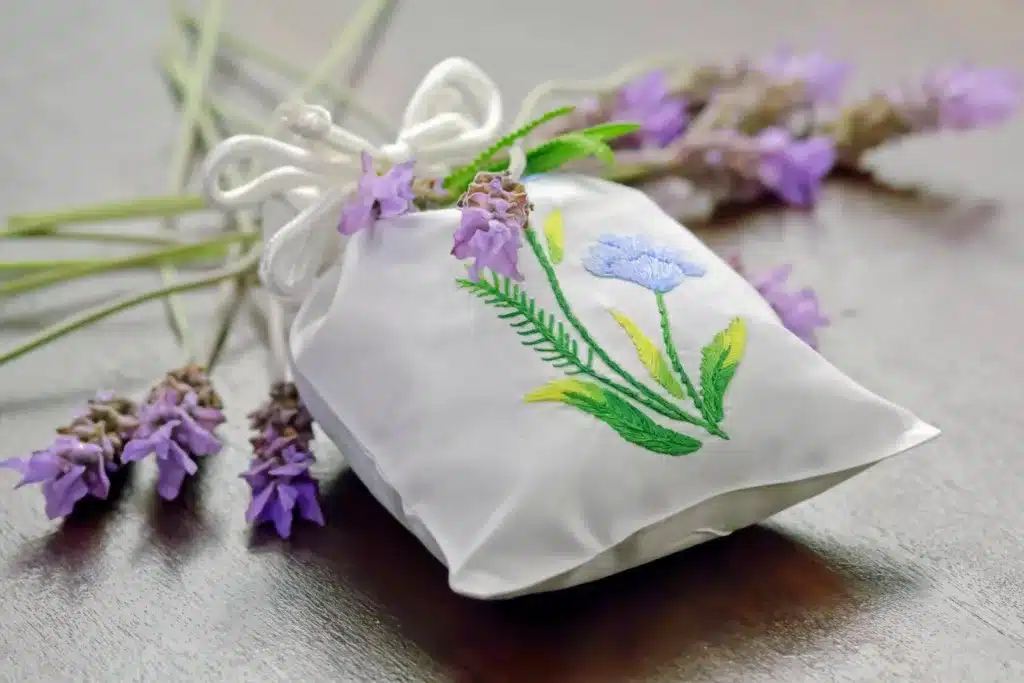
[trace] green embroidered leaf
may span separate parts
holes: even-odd
[[[561,263],[564,257],[564,244],[563,221],[561,213],[557,208],[550,213],[543,225],[543,232],[545,236],[551,261],[556,265]]]
[[[672,456],[692,454],[701,448],[702,443],[696,439],[661,426],[640,410],[616,394],[594,383],[572,378],[554,381],[524,396],[525,402],[559,402],[576,408],[602,421],[618,433],[626,441],[656,453]]]
[[[645,335],[638,325],[623,313],[615,309],[609,312],[630,338],[637,352],[639,358],[652,377],[674,397],[681,398],[685,396],[683,388],[673,374],[667,360],[653,341]]]
[[[710,343],[702,349],[701,374],[701,389],[704,418],[716,425],[724,418],[724,399],[726,391],[744,354],[747,334],[745,322],[740,318],[735,318],[729,324],[726,329],[718,333]]]
[[[566,106],[548,112],[502,138],[495,143],[467,165],[454,171],[442,181],[442,186],[451,194],[461,194],[472,181],[478,171],[487,170],[486,165],[499,151],[512,145],[519,140],[525,137],[542,125],[572,112],[575,108],[571,106]],[[507,160],[503,163],[507,167]]]
[[[537,305],[535,300],[518,285],[508,279],[492,273],[491,281],[482,278],[477,282],[467,279],[457,279],[456,283],[459,288],[466,290],[500,311],[498,317],[507,321],[520,337],[521,343],[537,352],[543,360],[562,370],[567,376],[590,370],[593,363],[593,351],[588,348],[586,360],[579,356],[579,343],[571,336],[563,323]]]

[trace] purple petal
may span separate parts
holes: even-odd
[[[171,459],[157,459],[158,473],[157,492],[164,500],[174,500],[179,495],[187,473],[185,468],[179,463]]]
[[[297,495],[294,489],[291,486],[285,485],[277,488],[278,495],[273,513],[273,519],[276,530],[280,537],[287,538],[290,536]]]
[[[45,481],[42,488],[45,500],[45,513],[50,520],[70,515],[76,503],[88,494],[88,488],[83,478],[86,470],[85,466],[76,466],[58,478]]]
[[[318,525],[323,526],[325,522],[318,498],[318,487],[315,481],[298,482],[293,485],[296,491],[297,499],[297,503],[301,516],[305,519]]]
[[[309,470],[309,463],[289,463],[274,468],[269,471],[270,475],[277,477],[291,477],[298,476]]]
[[[272,485],[266,487],[257,493],[255,491],[246,513],[245,518],[248,523],[254,523],[261,517],[274,495],[276,491],[276,486]]]

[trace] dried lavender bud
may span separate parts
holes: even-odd
[[[214,389],[210,378],[202,366],[192,364],[170,372],[151,390],[148,401],[152,401],[157,398],[157,394],[167,391],[174,391],[180,398],[194,392],[197,402],[200,407],[219,410],[223,409],[223,404],[221,399]]]
[[[267,440],[272,441],[279,437],[295,437],[303,447],[314,439],[313,419],[303,402],[294,383],[281,381],[273,384],[269,393],[269,399],[257,409],[248,415],[250,428],[259,434],[252,440],[255,449],[263,447],[254,443],[258,439],[262,445]]]
[[[523,242],[522,233],[527,223],[532,206],[529,202],[524,186],[506,173],[499,174],[480,172],[457,203],[461,211],[460,224],[453,237],[452,255],[459,260],[474,258],[468,273],[470,280],[476,281],[482,269],[489,269],[494,273],[521,282],[524,276],[518,271],[518,254]]]
[[[507,206],[504,211],[522,226],[526,225],[532,206],[528,199],[525,186],[506,172],[497,173],[479,172],[458,201],[457,206],[461,208],[474,207],[492,211],[498,202],[505,202]]]

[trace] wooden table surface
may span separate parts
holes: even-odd
[[[814,285],[837,324],[823,338],[823,352],[853,377],[945,429],[942,438],[751,529],[611,579],[563,593],[502,603],[475,602],[450,593],[441,567],[377,505],[336,456],[327,456],[326,529],[301,528],[290,544],[247,529],[243,517],[248,491],[235,475],[247,459],[243,417],[266,393],[265,354],[254,325],[240,324],[216,376],[234,424],[224,430],[230,447],[211,464],[193,492],[177,504],[158,504],[147,473],[107,513],[62,525],[46,521],[37,491],[4,492],[0,500],[0,681],[110,681],[445,681],[493,683],[904,681],[993,683],[1024,681],[1024,455],[1021,444],[1024,313],[1024,199],[1021,192],[1024,120],[991,132],[910,142],[871,159],[889,190],[848,182],[831,183],[814,215],[765,209],[703,233],[718,248],[741,247],[752,266],[794,261],[796,280]],[[400,3],[362,72],[360,92],[394,119],[425,69],[445,56],[462,53],[492,73],[512,103],[545,78],[596,76],[644,53],[672,50],[696,62],[762,54],[779,44],[826,48],[858,65],[852,95],[959,60],[1024,70],[1024,5],[1013,0],[853,0],[756,2],[531,0],[510,3],[433,0]],[[176,115],[154,64],[169,21],[159,0],[11,3],[0,25],[1,209],[4,214],[163,192]],[[45,444],[54,428],[98,386],[136,393],[181,359],[158,304],[107,321],[0,369],[0,458],[21,455]],[[357,2],[247,0],[235,4],[229,24],[299,64],[313,64]],[[152,281],[132,274],[0,303],[0,342],[7,344],[87,303]],[[82,245],[2,244],[3,258],[81,254]],[[186,299],[197,332],[209,334],[212,296]]]

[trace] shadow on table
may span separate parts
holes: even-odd
[[[821,556],[776,531],[755,527],[610,578],[569,590],[504,601],[485,602],[460,597],[449,590],[444,568],[378,504],[352,473],[346,473],[324,491],[325,512],[331,523],[324,529],[300,529],[292,543],[292,551],[311,556],[336,577],[337,595],[321,595],[323,601],[344,604],[353,587],[368,593],[395,621],[400,635],[411,640],[462,681],[601,682],[631,679],[685,658],[700,658],[710,649],[725,647],[735,654],[767,637],[775,648],[792,649],[827,631],[853,613],[865,591]],[[910,578],[886,576],[867,592],[901,588]],[[254,545],[270,544],[268,531],[260,530],[254,537]],[[332,591],[328,584],[317,591]]]

